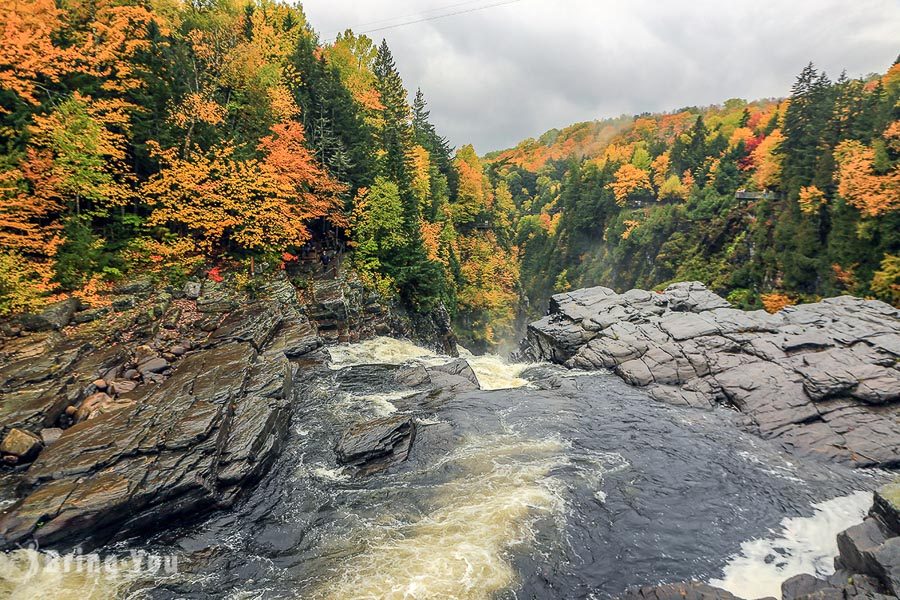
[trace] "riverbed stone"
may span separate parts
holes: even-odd
[[[414,440],[416,431],[416,424],[412,417],[401,415],[367,421],[354,425],[344,433],[338,442],[335,451],[338,462],[356,467],[360,474],[368,475],[406,460]]]
[[[778,441],[787,452],[862,467],[892,467],[900,463],[900,311],[884,303],[846,296],[787,308],[775,314],[738,310],[696,281],[673,284],[660,293],[634,290],[619,294],[600,286],[552,296],[548,315],[528,327],[522,350],[523,356],[582,369],[610,369],[631,384],[645,388],[654,399],[707,409],[725,405],[747,415],[747,428],[760,436]]]

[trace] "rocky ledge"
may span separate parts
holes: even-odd
[[[294,288],[285,279],[272,281],[255,300],[213,282],[190,284],[176,297],[145,287],[115,304],[103,318],[79,325],[76,311],[45,327],[46,319],[29,319],[24,323],[43,332],[9,337],[0,348],[0,418],[5,480],[17,480],[16,495],[0,516],[0,549],[35,541],[42,547],[92,545],[179,523],[181,517],[193,518],[211,509],[231,505],[243,489],[261,477],[272,464],[287,433],[294,396],[292,384],[298,366],[292,360],[323,345],[298,304]]]
[[[781,600],[846,600],[851,599],[886,600],[900,596],[900,483],[894,482],[876,491],[874,503],[865,521],[838,534],[837,541],[839,556],[835,557],[835,573],[830,577],[822,578],[807,574],[795,575],[781,584]],[[722,589],[697,582],[642,587],[630,590],[622,596],[622,600],[741,600],[736,596]]]
[[[445,310],[413,318],[373,296],[353,276],[312,279],[301,295],[283,273],[260,279],[252,294],[214,280],[190,281],[181,289],[157,289],[150,280],[132,281],[116,289],[103,307],[88,307],[73,298],[0,324],[0,550],[35,541],[42,547],[90,546],[177,524],[230,504],[272,466],[286,437],[297,390],[293,386],[300,365],[325,344],[356,341],[376,335],[434,336],[440,346],[455,346]],[[338,454],[365,475],[405,459],[414,438],[415,421],[368,423],[349,431]],[[432,380],[427,372],[420,386]],[[327,360],[323,353],[314,362]]]
[[[610,369],[629,383],[646,388],[652,398],[675,404],[706,408],[727,405],[743,413],[748,428],[763,437],[777,440],[790,454],[819,457],[860,467],[900,467],[900,311],[884,303],[847,296],[786,308],[774,314],[738,310],[697,282],[672,284],[661,294],[635,289],[619,295],[609,288],[595,287],[552,296],[548,316],[530,325],[522,348],[526,356],[583,369]]]

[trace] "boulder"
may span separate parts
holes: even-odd
[[[121,379],[119,380],[114,380],[109,387],[109,393],[117,395],[132,392],[137,386],[136,382],[132,380]]]
[[[406,460],[415,437],[416,429],[415,421],[409,416],[398,415],[360,423],[347,430],[337,443],[336,452],[338,462],[358,468],[360,474],[370,474]]]
[[[0,445],[0,453],[15,456],[19,462],[31,460],[41,451],[42,447],[41,438],[27,431],[14,428],[7,433]]]
[[[239,294],[224,285],[207,280],[203,285],[201,294],[196,301],[198,311],[205,313],[219,314],[229,312],[238,307],[239,303]]]
[[[797,600],[808,597],[813,594],[827,590],[835,590],[838,594],[838,598],[844,598],[839,590],[833,586],[827,581],[822,580],[808,574],[801,574],[792,577],[783,582],[781,586],[782,600]]]
[[[59,330],[68,325],[72,320],[76,312],[80,307],[80,301],[76,298],[72,297],[49,305],[39,312],[20,315],[17,320],[23,329],[30,331],[38,331]]]
[[[72,320],[74,323],[81,324],[92,322],[104,317],[110,313],[110,307],[100,307],[81,311],[75,313]]]
[[[111,306],[113,310],[120,312],[126,311],[133,308],[137,305],[138,301],[137,297],[133,295],[127,295],[125,296],[119,296],[114,298],[111,303]]]
[[[163,357],[153,357],[138,365],[137,369],[143,376],[152,373],[161,373],[169,367],[169,363]]]
[[[619,598],[623,600],[742,600],[724,589],[714,587],[704,583],[695,582],[681,583],[642,587],[628,590]]]
[[[195,281],[189,281],[184,284],[183,292],[186,298],[191,300],[195,300],[199,298],[201,291],[203,285],[199,282]]]
[[[114,293],[121,295],[148,295],[154,288],[153,281],[148,278],[141,278],[126,282],[119,285],[114,289]]]
[[[84,399],[74,415],[76,423],[95,418],[103,414],[122,409],[131,406],[133,403],[127,400],[113,398],[104,392],[98,392]]]
[[[875,492],[873,506],[869,514],[879,520],[892,535],[896,536],[900,536],[900,479],[892,483],[882,486]]]

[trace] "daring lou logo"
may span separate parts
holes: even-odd
[[[41,551],[35,540],[5,554],[0,553],[0,579],[16,583],[26,583],[46,574],[73,574],[86,579],[148,576],[161,575],[173,575],[178,573],[178,557],[174,555],[163,555],[151,554],[143,550],[130,550],[127,556],[107,556],[105,559],[96,553],[84,553],[80,547],[76,547],[73,551],[63,554],[53,550]]]

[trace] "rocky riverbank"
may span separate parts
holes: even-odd
[[[837,537],[839,556],[835,557],[835,573],[827,578],[819,578],[809,574],[796,575],[783,582],[781,589],[781,600],[842,600],[854,598],[876,600],[900,597],[900,482],[881,487],[875,494],[871,510],[863,522],[840,533]],[[741,600],[728,591],[698,582],[634,588],[623,595],[621,600]]]
[[[653,398],[673,404],[705,408],[725,406],[741,411],[747,428],[765,438],[777,440],[788,453],[865,467],[900,467],[900,311],[884,303],[847,296],[786,308],[775,314],[740,311],[696,281],[670,285],[663,293],[634,290],[621,294],[600,286],[553,296],[547,317],[529,325],[522,349],[527,356],[582,369],[610,369],[631,384],[646,389]]]
[[[144,280],[119,287],[107,307],[91,309],[71,298],[41,312],[5,322],[0,343],[0,449],[3,463],[0,475],[0,498],[5,506],[0,519],[0,548],[34,541],[42,547],[96,545],[197,517],[213,509],[230,506],[244,489],[261,479],[279,454],[297,397],[293,383],[302,364],[322,363],[316,352],[327,342],[355,341],[379,334],[416,335],[415,323],[370,295],[355,280],[340,278],[312,282],[312,289],[300,295],[285,276],[267,279],[252,295],[216,281],[190,282],[182,289],[162,291]],[[439,314],[432,328],[447,326]],[[444,335],[442,343],[454,343],[452,336]]]

